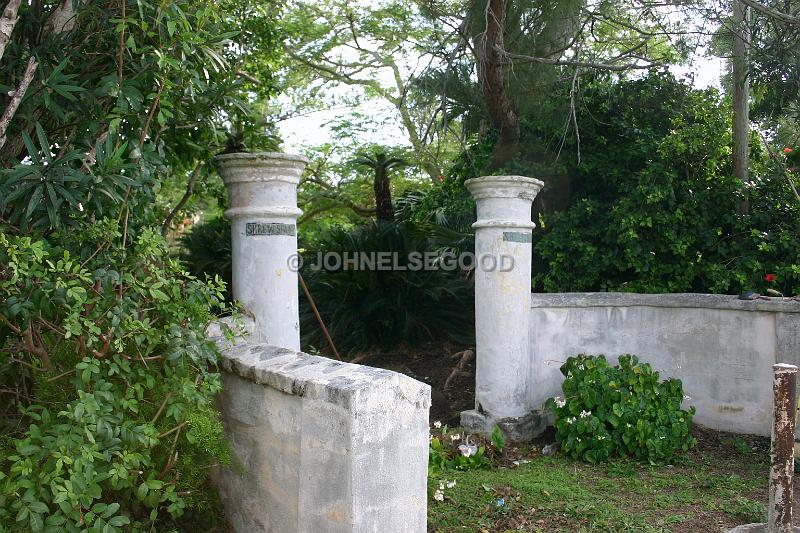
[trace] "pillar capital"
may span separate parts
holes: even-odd
[[[296,189],[308,159],[302,156],[271,152],[259,152],[255,153],[234,153],[217,156],[214,160],[224,183],[229,190],[229,208],[224,215],[230,219],[259,216],[284,218],[295,220],[303,213],[296,205]]]
[[[545,183],[537,179],[523,176],[482,176],[484,177],[473,178],[465,181],[465,185],[476,200],[495,198],[518,198],[532,202]]]
[[[544,184],[539,180],[532,178],[520,176],[485,176],[468,180],[464,183],[476,201],[478,218],[472,227],[477,230],[484,228],[514,228],[528,230],[533,229],[536,225],[531,221],[530,210],[532,202]]]

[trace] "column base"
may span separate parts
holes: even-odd
[[[499,427],[507,439],[517,442],[530,441],[543,433],[548,423],[548,414],[542,411],[533,411],[521,417],[510,417],[497,419],[486,413],[475,410],[461,411],[460,422],[461,426],[472,432],[487,435],[491,434],[495,426]]]

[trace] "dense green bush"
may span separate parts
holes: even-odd
[[[473,333],[473,292],[471,284],[460,270],[394,270],[341,268],[336,270],[316,269],[318,253],[346,254],[380,252],[396,253],[402,266],[411,252],[438,254],[459,246],[462,235],[428,226],[419,226],[409,223],[392,223],[373,222],[350,230],[338,229],[329,232],[306,253],[302,272],[319,309],[339,350],[348,353],[379,348],[387,349],[405,343],[412,345],[431,340],[452,340],[469,341]],[[305,344],[322,348],[326,345],[315,317],[306,304],[301,309],[301,330]]]
[[[765,163],[756,142],[753,147],[752,184],[744,188],[731,171],[730,111],[713,90],[699,91],[668,76],[650,76],[642,79],[594,85],[581,97],[585,110],[581,119],[581,163],[574,170],[571,208],[547,218],[544,233],[536,237],[535,289],[551,292],[610,290],[641,292],[690,292],[735,293],[759,288],[766,273],[777,273],[777,288],[793,293],[800,292],[800,205],[788,183],[793,177],[781,156]]]
[[[640,363],[637,357],[630,355],[619,356],[619,365],[611,366],[603,356],[580,355],[569,359],[560,369],[565,378],[562,387],[564,397],[550,399],[547,403],[555,415],[556,438],[564,452],[573,458],[595,462],[603,462],[615,456],[631,456],[654,463],[668,463],[695,444],[695,440],[689,431],[695,407],[683,411],[680,406],[684,400],[682,384],[678,379],[669,379],[659,382],[659,374],[646,363]]]
[[[564,129],[552,130],[550,122],[521,120],[523,143],[519,155],[503,169],[490,170],[487,164],[492,145],[490,137],[469,144],[455,163],[443,183],[412,199],[407,210],[415,221],[457,222],[465,232],[474,216],[474,203],[463,185],[465,179],[488,173],[529,175],[546,181],[533,210],[541,227],[534,231],[534,290],[547,292],[592,291],[737,293],[766,288],[762,278],[769,272],[777,275],[771,286],[788,294],[800,294],[800,202],[792,190],[798,175],[788,156],[773,148],[773,157],[766,159],[758,141],[753,139],[751,169],[752,183],[744,188],[731,169],[732,145],[729,107],[714,90],[698,90],[666,73],[653,73],[638,79],[612,81],[606,77],[585,80],[576,110],[580,134],[580,148],[574,138],[562,139]],[[554,143],[561,148],[557,157],[540,146]],[[551,99],[563,98],[562,94],[552,94]]]
[[[0,450],[0,531],[77,531],[168,530],[176,517],[204,512],[215,499],[205,483],[209,466],[230,460],[220,420],[211,400],[220,387],[216,346],[205,337],[205,326],[213,317],[208,310],[220,306],[225,285],[217,279],[206,283],[188,275],[167,253],[166,244],[155,230],[145,230],[124,245],[116,220],[103,220],[70,235],[68,246],[61,234],[39,239],[0,232],[0,371],[0,409],[4,414]]]

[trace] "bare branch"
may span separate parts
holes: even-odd
[[[2,116],[0,116],[0,148],[2,148],[7,140],[6,131],[24,96],[33,79],[37,65],[36,59],[32,56],[28,61],[25,71],[21,80],[14,93],[12,98]]]
[[[520,60],[524,63],[532,62],[553,65],[570,66],[612,71],[625,71],[639,69],[641,70],[653,68],[661,65],[660,63],[652,62],[644,64],[638,63],[629,63],[617,64],[577,61],[562,59],[556,59],[516,54],[504,52],[510,58]],[[514,63],[509,60],[509,64]]]
[[[177,204],[170,212],[165,219],[162,225],[162,236],[166,238],[172,221],[179,211],[186,203],[192,195],[196,181],[205,163],[204,161],[200,161],[196,166],[191,175],[184,194]]]
[[[6,45],[10,41],[13,30],[18,20],[18,16],[17,15],[21,0],[10,0],[0,16],[0,59],[2,59]]]
[[[800,26],[800,17],[790,15],[777,10],[753,0],[741,0],[742,3],[763,14],[784,24],[795,25]]]

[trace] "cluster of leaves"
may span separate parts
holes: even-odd
[[[500,428],[496,426],[493,430],[488,441],[479,436],[471,435],[463,435],[459,432],[453,432],[446,426],[432,430],[429,447],[429,459],[428,466],[430,476],[448,470],[472,470],[489,468],[505,448],[505,438]],[[477,443],[472,443],[474,438]]]
[[[162,220],[170,206],[158,194],[162,189],[172,196],[181,193],[187,175],[216,151],[223,150],[233,136],[253,148],[271,144],[263,114],[263,100],[276,91],[269,70],[277,65],[279,45],[274,9],[236,0],[203,5],[184,0],[159,4],[125,1],[109,6],[107,2],[94,0],[77,2],[23,2],[11,39],[0,64],[0,109],[4,109],[30,58],[35,58],[38,64],[32,83],[11,122],[6,143],[0,150],[0,182],[0,215],[23,230],[73,226],[73,214],[89,210],[97,217],[116,214],[122,201],[129,226],[153,218]]]
[[[217,280],[205,283],[185,273],[180,264],[168,256],[165,243],[154,230],[143,230],[127,250],[119,247],[122,237],[113,220],[101,220],[82,232],[68,247],[0,232],[0,324],[2,387],[3,438],[0,458],[0,523],[6,531],[114,531],[162,528],[190,508],[195,512],[209,504],[204,485],[209,465],[229,462],[229,454],[213,399],[221,384],[216,369],[218,351],[204,332],[212,308],[221,305],[225,285]]]
[[[573,171],[570,206],[566,211],[545,217],[545,231],[536,236],[534,289],[550,292],[612,290],[643,292],[694,292],[733,293],[756,289],[766,272],[778,272],[779,288],[790,293],[800,292],[800,203],[790,187],[796,176],[786,171],[786,165],[777,160],[764,161],[754,143],[752,167],[755,179],[745,188],[732,173],[729,113],[714,90],[698,91],[668,76],[653,75],[637,80],[594,84],[581,99],[585,107],[581,120],[581,163]]]
[[[306,252],[302,273],[333,338],[341,352],[350,353],[378,348],[390,348],[404,343],[415,345],[432,340],[453,340],[469,342],[473,321],[473,289],[460,269],[443,268],[441,262],[445,252],[452,251],[451,244],[464,236],[446,230],[406,223],[372,222],[350,230],[338,228],[327,233]],[[346,268],[343,261],[340,269],[328,270],[319,261],[318,254],[336,254],[343,259],[364,255],[368,258],[371,253],[392,253],[397,255],[399,264],[404,266],[411,252],[419,254],[435,267],[418,269]],[[304,334],[304,344],[323,347],[326,343],[310,307],[304,306],[301,310],[301,330]]]
[[[637,357],[630,355],[619,356],[619,365],[610,365],[604,356],[579,355],[568,359],[560,369],[565,378],[562,385],[564,397],[548,399],[548,405],[555,415],[556,438],[563,451],[573,458],[595,463],[604,462],[616,456],[630,456],[657,464],[668,463],[695,444],[695,439],[690,432],[691,422],[695,411],[693,406],[687,411],[680,408],[684,399],[682,383],[676,379],[669,379],[659,382],[659,374],[646,363],[640,363]]]

